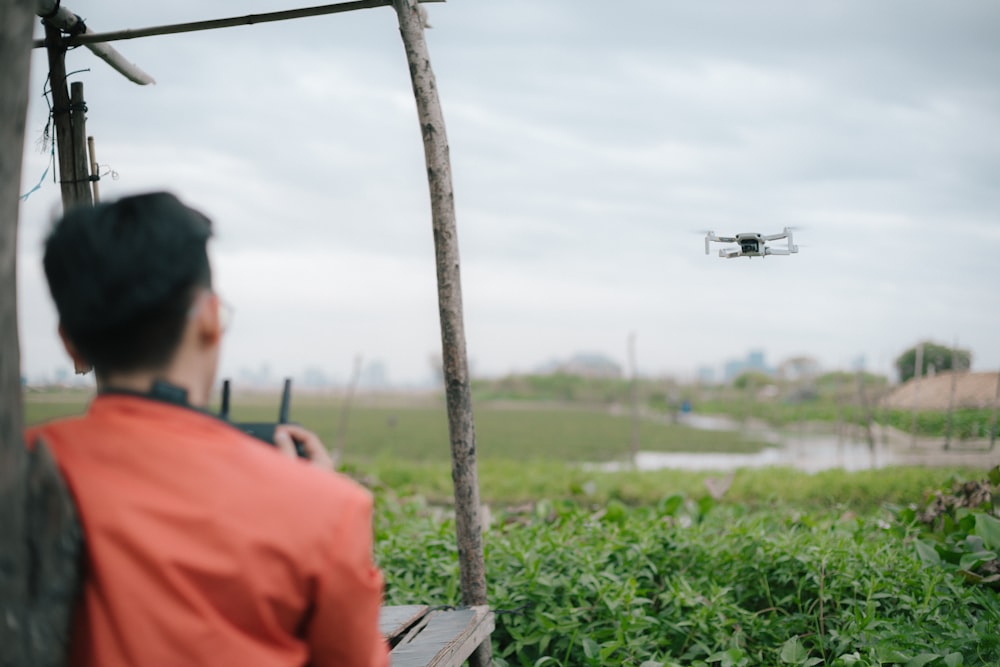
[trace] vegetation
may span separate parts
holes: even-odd
[[[684,665],[994,665],[1000,661],[1000,601],[992,590],[968,586],[942,568],[927,569],[908,539],[914,530],[889,521],[889,515],[860,516],[839,512],[804,514],[791,508],[753,512],[740,505],[715,506],[709,499],[695,502],[681,495],[666,495],[656,505],[633,508],[614,500],[596,509],[568,501],[542,501],[527,510],[501,515],[485,537],[487,572],[492,606],[499,610],[494,642],[498,665],[633,665],[646,667]],[[377,557],[388,578],[388,602],[454,604],[459,601],[457,563],[451,519],[437,515],[420,502],[385,502],[377,515]]]
[[[491,605],[498,611],[493,639],[498,666],[736,667],[754,665],[902,665],[936,667],[1000,664],[1000,602],[994,589],[1000,538],[991,505],[970,484],[982,471],[903,468],[853,473],[835,469],[813,475],[786,469],[740,470],[720,501],[707,490],[708,474],[667,470],[603,472],[587,462],[620,460],[627,449],[630,421],[605,405],[598,411],[569,408],[562,404],[484,401],[477,402],[481,494],[494,518],[485,536],[487,578]],[[345,456],[347,471],[376,491],[376,557],[386,576],[388,603],[460,604],[457,548],[451,510],[452,489],[443,402],[433,397],[409,402],[371,400],[352,409]],[[664,417],[643,421],[643,448],[740,452],[763,446],[734,435],[689,430]],[[292,415],[335,444],[340,406],[333,398],[296,396]],[[82,411],[85,395],[31,395],[27,403],[29,422]],[[237,397],[234,416],[242,420],[273,419],[275,398]],[[665,406],[680,395],[663,391]],[[806,404],[786,407],[803,414]]]
[[[481,460],[501,459],[521,461],[537,460],[594,462],[620,460],[627,457],[632,423],[626,414],[575,409],[571,406],[518,404],[507,406],[484,403],[476,406],[476,422],[478,453]],[[346,459],[366,461],[380,458],[424,462],[445,462],[451,459],[445,408],[442,399],[432,397],[419,400],[410,399],[357,404],[351,409],[344,454]],[[769,445],[764,442],[751,440],[736,432],[698,430],[671,423],[666,419],[642,421],[640,435],[643,449],[653,451],[677,451],[753,453]],[[316,431],[327,444],[337,447],[340,416],[340,398],[302,394],[293,398],[291,418]],[[234,398],[231,417],[238,421],[266,421],[276,419],[277,398],[267,397]],[[26,419],[29,424],[59,416],[81,413],[84,408],[83,397],[75,396],[64,402],[29,400],[26,407]]]
[[[941,345],[930,341],[925,341],[905,351],[896,359],[895,364],[901,382],[905,382],[916,375],[918,348],[922,348],[920,355],[922,359],[920,376],[926,376],[931,369],[938,372],[952,370],[966,370],[971,368],[972,354],[970,350]]]

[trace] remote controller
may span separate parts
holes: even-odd
[[[285,378],[278,419],[277,423],[267,422],[229,422],[236,428],[270,445],[275,446],[274,437],[277,425],[289,423],[291,379]],[[223,383],[220,416],[224,421],[229,421],[230,382],[227,378]],[[302,443],[294,439],[293,441],[297,455],[301,458],[308,460],[308,456]]]

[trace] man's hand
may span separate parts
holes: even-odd
[[[280,451],[293,458],[297,457],[293,439],[302,444],[311,465],[330,471],[334,471],[334,463],[322,442],[316,434],[300,426],[292,424],[281,424],[276,427],[274,439],[276,445]]]

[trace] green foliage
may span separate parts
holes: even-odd
[[[909,507],[896,511],[901,523],[920,526],[920,538],[915,543],[917,553],[923,562],[931,566],[939,566],[962,576],[968,583],[985,585],[1000,590],[1000,523],[994,503],[1000,499],[995,496],[1000,488],[1000,466],[990,471],[986,480],[978,481],[955,480],[949,489],[936,492],[922,511]]]
[[[487,575],[491,604],[498,612],[493,646],[498,665],[838,665],[991,665],[1000,662],[1000,601],[992,591],[965,586],[942,570],[925,570],[920,558],[879,517],[862,518],[837,513],[812,516],[788,510],[755,512],[740,506],[718,506],[671,494],[654,506],[633,508],[614,501],[595,509],[567,501],[541,501],[529,509],[502,515],[485,537]],[[419,504],[381,501],[377,523],[378,561],[385,571],[390,603],[458,604],[452,520]]]
[[[925,410],[917,413],[915,425],[912,411],[904,410],[888,410],[879,416],[880,420],[893,427],[906,432],[914,431],[920,437],[942,437],[948,430],[949,417],[946,411]],[[959,440],[989,438],[992,419],[992,410],[987,408],[960,408],[953,411],[951,417],[951,436]]]
[[[619,500],[630,506],[653,506],[666,494],[682,494],[695,500],[708,496],[705,481],[712,473],[675,470],[603,472],[551,461],[529,463],[507,460],[488,460],[479,463],[479,485],[482,500],[495,506],[510,506],[545,498],[553,500],[602,505],[611,500]],[[814,474],[783,468],[746,469],[737,472],[725,497],[725,502],[742,504],[755,509],[793,505],[804,510],[827,511],[834,509],[870,512],[887,503],[902,504],[924,496],[927,490],[939,487],[953,477],[975,475],[978,471],[949,468],[898,467],[889,469],[851,472],[830,470]],[[454,497],[449,463],[417,463],[387,458],[354,464],[351,470],[402,496],[421,496],[434,503],[449,505]]]
[[[765,373],[757,371],[748,371],[741,374],[733,380],[733,387],[739,390],[750,390],[748,391],[758,390],[775,382],[771,376]]]
[[[630,380],[618,378],[591,378],[562,373],[544,374],[511,375],[495,380],[475,379],[472,384],[473,395],[476,401],[502,400],[568,402],[596,405],[604,405],[628,401]]]
[[[954,348],[929,341],[925,341],[903,352],[894,362],[901,382],[905,382],[916,375],[917,348],[923,346],[922,355],[921,376],[927,375],[928,369],[932,368],[939,372],[951,370],[966,370],[971,368],[972,355],[971,350]]]

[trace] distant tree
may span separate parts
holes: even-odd
[[[941,345],[930,341],[926,341],[906,350],[894,361],[901,382],[905,382],[912,378],[916,375],[916,366],[917,348],[923,345],[921,369],[921,376],[926,375],[929,369],[933,368],[935,372],[953,370],[961,371],[971,369],[972,352],[968,350]]]
[[[773,379],[767,374],[757,371],[747,371],[737,376],[733,381],[733,386],[738,389],[744,390],[745,389],[754,390],[762,388],[773,383]]]

